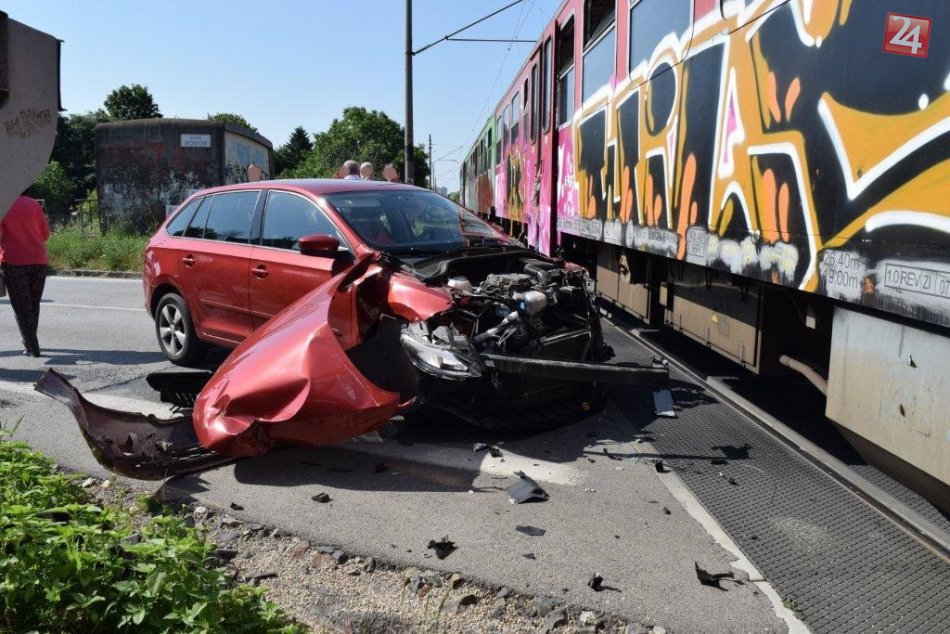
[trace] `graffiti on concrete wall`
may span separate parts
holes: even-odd
[[[592,96],[573,116],[570,139],[561,138],[557,210],[558,230],[871,306],[950,326],[950,38],[932,38],[926,58],[883,52],[882,41],[890,2],[792,0],[696,1],[687,0],[643,0],[630,8],[630,39],[628,73]],[[932,17],[935,24],[950,24],[950,5],[934,0],[901,1],[900,12]],[[571,160],[577,192],[571,191],[563,160]]]
[[[268,148],[250,139],[225,131],[225,153],[224,168],[225,184],[252,182],[270,179],[270,160]]]

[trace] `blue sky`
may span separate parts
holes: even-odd
[[[100,108],[108,92],[123,84],[139,83],[149,87],[164,115],[200,118],[219,111],[241,113],[277,146],[285,142],[294,126],[301,125],[310,132],[322,131],[346,106],[355,105],[383,111],[402,124],[404,120],[404,0],[248,2],[244,0],[147,2],[110,0],[91,2],[40,0],[8,0],[1,8],[13,18],[62,39],[61,87],[63,107],[70,113]],[[457,188],[458,164],[484,120],[531,49],[530,44],[443,43],[415,57],[415,135],[418,143],[432,133],[438,185]],[[414,0],[414,49],[420,47],[505,5],[511,0]],[[526,0],[459,37],[536,39],[562,0]]]

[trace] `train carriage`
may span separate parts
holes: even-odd
[[[590,263],[602,298],[652,324],[677,329],[757,373],[780,373],[810,367],[827,397],[826,414],[866,456],[901,474],[907,483],[950,505],[950,235],[950,2],[933,0],[565,0],[551,20],[476,141],[462,172],[463,201],[547,255],[561,248],[569,257]]]

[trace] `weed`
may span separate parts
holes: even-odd
[[[51,266],[58,269],[88,269],[118,271],[141,271],[144,251],[149,238],[135,233],[116,231],[99,232],[99,229],[74,223],[56,230],[52,235],[47,246]]]
[[[790,610],[794,615],[797,619],[801,620],[803,618],[803,614],[800,608],[795,600],[789,597],[783,597],[782,602],[783,606]]]
[[[213,548],[179,517],[159,514],[136,528],[129,513],[118,507],[100,507],[70,476],[57,472],[50,460],[31,450],[25,443],[0,440],[0,527],[0,553],[0,630],[182,632],[302,632],[301,627],[290,623],[274,604],[264,598],[263,589],[244,585],[232,586],[223,569],[212,566]]]

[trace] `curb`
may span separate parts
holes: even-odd
[[[48,268],[48,276],[77,277],[102,278],[123,279],[141,279],[143,273],[132,271],[110,271],[77,269],[65,269],[61,270],[52,268]]]

